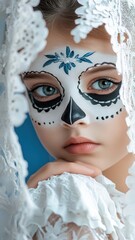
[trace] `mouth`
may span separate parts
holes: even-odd
[[[70,138],[66,143],[64,147],[64,149],[68,152],[72,154],[89,154],[93,152],[100,144],[93,141],[89,139],[82,137],[78,137],[76,138]]]

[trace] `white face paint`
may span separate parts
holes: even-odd
[[[51,126],[57,125],[65,122],[68,124],[72,124],[76,121],[83,118],[87,122],[89,123],[97,121],[102,121],[113,118],[121,112],[123,108],[123,105],[119,96],[119,91],[121,84],[121,77],[117,73],[115,65],[116,61],[116,56],[102,53],[77,49],[77,48],[73,50],[71,47],[64,47],[51,52],[43,56],[38,57],[32,65],[25,77],[26,81],[30,82],[29,86],[26,84],[28,91],[30,109],[30,113],[33,120],[40,125]]]

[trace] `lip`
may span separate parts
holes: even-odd
[[[66,143],[64,147],[64,149],[68,152],[72,154],[89,154],[93,152],[100,144],[93,141],[89,139],[82,137],[80,137],[74,138],[73,137],[69,139]]]

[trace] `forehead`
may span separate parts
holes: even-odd
[[[53,24],[53,27],[49,27],[49,33],[47,39],[47,44],[44,50],[42,51],[48,52],[53,49],[58,48],[65,45],[73,46],[75,48],[89,49],[93,49],[94,51],[98,51],[100,52],[113,54],[114,53],[110,39],[111,39],[110,36],[105,29],[105,28],[103,25],[97,28],[95,28],[90,32],[86,38],[81,40],[79,43],[75,43],[71,34],[72,26],[70,29],[68,26],[68,28],[60,21],[58,25],[56,20]]]
[[[108,65],[112,63],[116,64],[116,55],[112,54],[105,53],[97,51],[95,51],[92,49],[87,49],[77,48],[73,46],[66,46],[66,45],[59,48],[56,48],[47,52],[47,51],[39,55],[36,59],[31,66],[29,71],[39,71],[37,72],[43,71],[47,71],[51,73],[56,73],[54,74],[59,75],[72,76],[73,74],[77,75],[89,68],[90,68],[101,65]]]

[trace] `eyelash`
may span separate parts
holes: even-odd
[[[33,95],[40,99],[47,98],[48,97],[52,97],[53,95],[60,94],[60,92],[58,88],[54,86],[49,85],[45,84],[47,85],[39,85],[35,87],[33,87],[30,91]],[[42,96],[38,93],[36,93],[36,90],[39,90],[41,87],[41,91],[44,92],[43,90],[43,88],[47,88],[45,87],[52,88],[54,91],[55,92],[49,95],[46,95]],[[44,94],[46,93],[42,93]]]
[[[88,85],[88,90],[91,90],[101,92],[106,92],[114,89],[116,85],[117,86],[120,82],[116,82],[112,79],[107,77],[101,77],[103,78],[94,79],[90,84],[90,88]],[[100,88],[102,89],[96,89],[91,86],[95,84],[95,83],[99,84],[97,83],[101,83],[99,82],[103,80],[107,82],[112,84],[112,86],[110,87],[108,87],[104,89]]]

